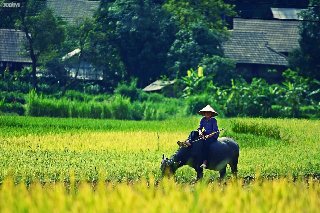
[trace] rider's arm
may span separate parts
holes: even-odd
[[[213,127],[212,125],[213,131],[214,132],[218,132],[212,137],[216,139],[218,138],[220,133],[218,127],[217,120],[214,118],[212,123]]]

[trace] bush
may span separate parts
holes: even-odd
[[[90,106],[90,117],[93,118],[102,118],[103,107],[102,106],[100,103],[93,103],[95,102],[92,103],[88,106]]]
[[[215,55],[214,56],[208,57],[204,57],[200,63],[202,67],[203,66],[205,70],[206,76],[213,80],[216,85],[223,86],[230,86],[230,79],[235,79],[239,78],[239,77],[236,71],[236,66],[235,62],[231,59],[225,58]]]
[[[134,101],[139,99],[142,92],[142,90],[137,88],[137,79],[132,79],[130,83],[125,83],[127,82],[121,83],[120,82],[114,92],[117,96],[118,95],[129,98],[132,100],[130,101]]]
[[[23,104],[25,104],[26,100],[25,99],[25,95],[23,93],[15,92],[0,92],[0,100],[4,100],[4,102],[9,103],[13,103],[17,102]]]
[[[25,109],[22,104],[18,102],[12,103],[8,103],[0,102],[0,111],[4,113],[12,113],[20,115],[24,115],[25,113]]]
[[[97,118],[109,118],[127,120],[164,120],[170,116],[185,115],[185,105],[184,101],[170,98],[166,98],[158,94],[152,94],[150,100],[163,101],[159,102],[146,101],[141,103],[137,101],[131,102],[129,98],[118,95],[111,97],[109,101],[99,102],[91,101],[87,103],[78,101],[71,101],[65,98],[62,98],[58,100],[54,98],[46,98],[42,95],[38,95],[33,91],[29,93],[26,107],[27,111],[26,115],[35,116],[66,117]],[[213,104],[213,100],[209,101],[208,95],[190,97],[187,102],[188,104],[188,110],[193,111],[193,115],[206,105],[210,104],[221,114],[223,114],[219,107]]]
[[[200,110],[204,107],[209,104],[218,112],[220,116],[224,116],[224,113],[222,107],[217,104],[218,103],[214,101],[214,97],[209,95],[210,94],[205,94],[201,95],[191,96],[186,99],[187,106],[186,109],[186,114],[193,115],[197,114],[199,110]]]
[[[131,119],[136,120],[142,120],[144,115],[144,109],[141,103],[139,102],[133,102],[131,106]]]
[[[79,102],[86,101],[90,101],[92,98],[88,95],[78,91],[73,90],[70,90],[66,91],[66,92],[63,97],[69,100],[74,101],[81,101]]]
[[[108,119],[112,118],[112,113],[110,104],[104,103],[102,103],[102,111],[101,118],[104,119]]]
[[[155,108],[153,107],[151,103],[148,103],[145,105],[145,109],[143,114],[144,120],[156,120],[157,116],[157,112]]]
[[[299,108],[302,116],[306,118],[320,118],[320,107],[316,105],[311,105],[313,106],[302,106]]]
[[[166,98],[161,94],[157,93],[149,93],[145,96],[146,100],[146,101],[156,103],[162,103],[164,102]]]
[[[117,95],[117,97],[116,95],[111,103],[111,106],[112,118],[116,119],[125,120],[129,119],[133,116],[131,116],[130,107],[130,99]]]

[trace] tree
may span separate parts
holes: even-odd
[[[184,1],[178,0],[168,0],[166,4],[164,4],[164,8],[171,13],[176,23],[180,29],[176,35],[176,39],[170,49],[168,56],[168,61],[167,68],[173,73],[179,73],[178,76],[183,76],[186,71],[191,68],[196,69],[203,57],[207,56],[218,55],[222,56],[223,52],[221,46],[222,42],[226,39],[227,33],[226,24],[224,20],[225,17],[234,15],[232,6],[225,4],[220,0],[211,0],[207,1],[201,0]]]
[[[320,52],[320,0],[312,0],[308,9],[301,14],[304,20],[300,28],[300,33],[301,37],[299,42],[300,44],[300,48],[296,50],[291,54],[290,59],[290,66],[295,69],[296,67],[302,75],[310,77],[316,79],[320,82],[320,56],[319,58]]]
[[[172,45],[168,53],[168,60],[167,67],[171,74],[178,74],[178,76],[183,76],[185,71],[191,68],[196,69],[203,57],[207,56],[218,55],[222,56],[223,54],[221,43],[225,36],[213,31],[212,31],[205,27],[200,25],[195,25],[189,30],[185,29],[181,29],[176,35],[176,39]],[[182,71],[184,73],[179,73]]]
[[[165,12],[157,2],[157,4],[150,0],[116,0],[112,2],[103,2],[97,18],[99,25],[94,39],[92,43],[98,58],[103,58],[107,55],[109,59],[104,63],[108,69],[108,73],[114,73],[119,70],[113,70],[119,63],[122,64],[125,71],[125,76],[129,79],[132,77],[138,78],[138,85],[143,86],[154,80],[160,76],[165,74],[166,55],[174,39],[175,27],[166,11]]]
[[[237,74],[236,69],[236,64],[232,59],[220,57],[220,56],[215,55],[211,57],[204,57],[200,63],[200,65],[204,67],[205,73],[208,78],[213,81],[214,85],[220,86],[224,87],[231,86],[231,79],[237,79],[239,78],[239,74]]]
[[[20,18],[16,25],[25,33],[27,39],[26,50],[30,56],[32,63],[32,84],[35,89],[37,88],[37,68],[40,64],[44,64],[52,59],[57,57],[59,48],[64,39],[64,29],[61,22],[58,21],[54,16],[51,10],[46,7],[45,2],[37,0],[29,0],[21,5]]]
[[[86,18],[78,24],[74,25],[68,25],[66,28],[66,38],[62,45],[61,51],[64,56],[56,65],[61,65],[56,68],[61,67],[61,75],[56,75],[60,83],[62,80],[62,93],[66,92],[66,90],[72,86],[76,85],[79,81],[77,79],[80,69],[81,63],[90,61],[91,56],[90,55],[90,36],[94,33],[95,23],[92,18]],[[74,77],[70,77],[66,72],[65,67],[76,67],[76,72]],[[65,54],[73,51],[74,55],[69,56]],[[56,69],[52,69],[53,73]]]
[[[233,5],[225,4],[223,0],[168,0],[166,4],[164,4],[164,8],[172,14],[175,20],[182,29],[192,29],[194,25],[200,24],[206,28],[212,30],[223,32],[225,32],[225,23],[224,18],[227,16],[231,16],[235,15],[233,9]]]

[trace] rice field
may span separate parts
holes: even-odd
[[[2,116],[0,120],[0,212],[148,212],[179,212],[183,211],[194,212],[315,212],[319,206],[320,189],[319,185],[320,169],[320,122],[316,120],[239,118],[229,119],[218,119],[220,128],[226,129],[221,136],[231,136],[240,144],[240,151],[238,179],[231,178],[229,169],[227,169],[228,177],[223,181],[218,181],[218,172],[206,170],[203,181],[195,182],[196,172],[189,167],[183,167],[178,170],[173,179],[161,179],[159,170],[162,154],[170,157],[177,149],[176,141],[186,138],[190,131],[197,128],[199,117],[184,118],[162,121],[121,121],[109,120],[14,117]]]

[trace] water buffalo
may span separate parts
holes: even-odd
[[[226,167],[229,163],[232,172],[235,176],[237,173],[237,168],[239,153],[239,146],[233,139],[226,137],[221,137],[217,141],[210,144],[209,149],[209,155],[207,165],[207,169],[219,171],[221,179],[226,175]],[[188,165],[195,169],[197,173],[197,179],[201,179],[203,176],[203,168],[200,167],[204,159],[202,153],[203,139],[192,144],[192,146],[186,147],[181,147],[169,158],[165,158],[164,155],[161,164],[161,169],[162,175],[173,175],[178,168],[184,165]],[[192,142],[193,141],[199,138],[199,133],[196,131],[191,131],[189,138]]]

